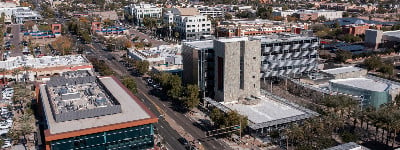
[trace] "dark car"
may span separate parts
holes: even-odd
[[[183,145],[188,145],[188,141],[184,138],[179,138],[178,141]]]

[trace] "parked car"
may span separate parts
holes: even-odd
[[[187,140],[184,138],[179,138],[178,141],[183,145],[188,145],[189,144]]]
[[[12,146],[11,142],[12,141],[7,139],[3,141],[5,142],[4,143],[1,148],[7,148]]]

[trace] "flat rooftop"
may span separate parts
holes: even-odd
[[[255,104],[251,105],[244,104],[236,102],[224,103],[220,103],[231,110],[235,110],[239,112],[239,114],[247,116],[250,123],[251,121],[250,128],[255,129],[274,126],[276,125],[288,123],[295,121],[302,120],[318,114],[309,110],[287,101],[282,98],[266,94],[269,96],[260,96],[259,102]],[[262,93],[266,93],[263,90]]]
[[[393,84],[383,82],[369,78],[365,78],[361,77],[362,78],[352,78],[342,79],[330,80],[330,82],[334,83],[348,86],[361,89],[373,91],[380,92],[386,91],[390,89],[396,89],[400,88],[400,86]]]
[[[320,71],[328,74],[333,74],[333,75],[345,73],[355,72],[364,70],[366,70],[358,67],[351,66],[347,66],[349,67],[343,67],[330,69],[322,70]]]
[[[198,41],[184,42],[184,45],[187,45],[194,48],[199,49],[213,49],[214,45],[213,44],[213,40],[206,40],[204,41]]]
[[[256,123],[260,123],[267,122],[284,118],[305,114],[305,113],[301,111],[279,102],[270,99],[270,98],[266,97],[262,97],[262,98],[258,104],[254,105],[249,105],[234,103],[229,103],[223,104],[232,110],[235,110],[242,114],[246,115],[251,122]]]
[[[9,58],[5,61],[0,61],[0,68],[4,68],[8,70],[10,70],[26,66],[28,66],[35,69],[40,68],[56,67],[61,66],[71,66],[76,65],[89,64],[89,62],[86,58],[81,55],[68,55],[64,56],[44,56],[39,58],[35,58],[32,56],[23,56],[11,57]]]
[[[254,39],[258,39],[261,40],[261,43],[275,43],[286,42],[295,41],[308,40],[317,39],[317,37],[313,37],[303,36],[295,34],[291,34],[287,33],[285,34],[276,34],[261,36],[254,36],[250,38]]]
[[[114,114],[80,119],[61,122],[56,122],[53,115],[48,95],[42,92],[46,92],[46,84],[40,85],[40,90],[42,98],[44,108],[44,112],[46,116],[48,128],[51,134],[55,134],[74,131],[109,125],[128,122],[135,121],[143,119],[150,119],[151,117],[134,99],[131,95],[127,93],[123,87],[112,77],[100,77],[99,80],[110,93],[120,104],[122,112]]]
[[[339,145],[329,148],[328,148],[324,150],[369,150],[369,149],[363,146],[357,144],[353,142],[348,142],[350,143],[346,143]]]
[[[219,41],[224,43],[233,42],[243,41],[247,41],[250,39],[247,37],[234,37],[232,38],[220,38],[215,41]]]

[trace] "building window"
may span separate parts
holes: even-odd
[[[217,63],[218,71],[217,78],[218,90],[223,91],[224,86],[223,85],[224,81],[223,83],[224,75],[224,59],[222,57],[218,57],[217,59]]]

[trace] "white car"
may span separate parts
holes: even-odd
[[[9,140],[4,140],[4,143],[2,147],[0,148],[7,148],[12,146],[11,141]]]
[[[0,124],[0,129],[9,129],[10,128],[12,123],[11,124],[9,123],[4,123]]]

